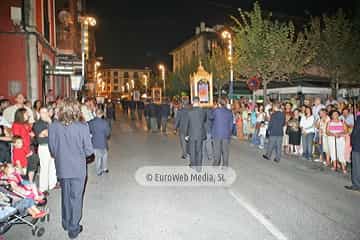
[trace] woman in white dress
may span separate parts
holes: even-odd
[[[347,128],[343,121],[339,120],[340,114],[337,110],[331,112],[330,117],[331,115],[331,119],[327,125],[327,132],[328,144],[331,160],[333,164],[332,171],[336,171],[338,167],[338,162],[340,163],[344,174],[348,173],[347,172],[346,168],[345,149],[345,136],[347,132]]]

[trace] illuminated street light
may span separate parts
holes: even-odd
[[[163,82],[164,94],[165,97],[166,95],[166,90],[165,75],[165,66],[162,64],[159,65],[159,69],[161,72],[161,78]]]
[[[89,26],[94,27],[96,24],[96,20],[94,17],[88,16],[80,16],[78,19],[78,20],[81,24],[81,37],[82,49],[81,47],[82,53],[81,55],[82,59],[82,81],[86,80],[85,79],[85,71],[86,59],[88,58],[89,44],[89,35],[88,30]]]
[[[228,59],[230,63],[230,83],[229,92],[230,102],[233,103],[233,82],[234,78],[233,65],[233,53],[232,40],[232,36],[230,32],[226,30],[221,33],[223,39],[228,41]]]
[[[135,88],[135,84],[134,80],[131,80],[132,88],[133,90]]]
[[[130,88],[129,83],[127,81],[126,86],[126,87],[129,92]]]

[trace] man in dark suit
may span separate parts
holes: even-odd
[[[141,101],[137,101],[136,103],[137,107],[138,118],[141,122],[142,120],[142,118],[145,106],[143,101],[139,100]]]
[[[144,115],[146,122],[147,130],[150,131],[151,129],[150,113],[149,109],[150,103],[151,102],[145,102],[144,105]]]
[[[128,101],[125,97],[124,100],[123,98],[121,102],[122,104],[123,111],[126,117],[128,114]]]
[[[184,159],[189,159],[189,153],[188,144],[186,140],[185,140],[187,132],[187,123],[189,107],[188,105],[188,101],[184,100],[182,104],[181,109],[177,112],[175,120],[175,131],[178,132],[179,136],[180,144],[182,153],[181,158]]]
[[[50,124],[48,131],[49,148],[51,155],[55,158],[55,163],[57,176],[60,180],[62,200],[62,225],[65,231],[68,231],[68,236],[72,239],[76,238],[82,231],[82,226],[79,224],[82,216],[83,198],[86,174],[86,157],[92,155],[94,152],[91,141],[89,128],[87,124],[79,121],[81,113],[70,103],[66,103],[59,111],[59,120]]]
[[[157,120],[158,111],[157,110],[157,105],[151,100],[149,105],[148,108],[148,112],[150,120],[151,130],[152,132],[156,132],[158,131]]]
[[[282,146],[283,136],[284,135],[283,130],[285,123],[285,117],[284,113],[280,110],[280,106],[279,103],[275,103],[274,102],[273,107],[274,112],[272,113],[268,128],[269,136],[269,142],[267,146],[266,154],[263,155],[263,159],[270,160],[273,151],[275,150],[275,155],[276,153],[274,160],[275,162],[279,163],[281,159],[281,150]]]
[[[164,99],[163,103],[160,106],[161,122],[162,132],[165,133],[166,133],[167,128],[167,124],[170,113],[170,107],[169,103],[167,99]]]
[[[201,169],[202,161],[202,143],[205,138],[206,140],[205,120],[206,122],[206,113],[200,106],[199,98],[194,96],[193,101],[193,107],[188,113],[188,117],[186,126],[187,132],[186,137],[189,141],[190,163],[190,167],[196,167],[197,170]]]
[[[214,143],[214,154],[215,156],[213,165],[218,167],[221,163],[221,158],[223,167],[228,167],[229,159],[229,149],[230,139],[232,134],[233,120],[233,116],[230,110],[226,108],[226,102],[223,98],[219,100],[220,107],[214,110],[211,115],[211,119],[213,120],[212,127],[212,136]]]
[[[132,98],[129,103],[130,112],[131,118],[131,120],[135,120],[136,104],[136,103]]]
[[[208,163],[212,164],[214,159],[213,143],[211,130],[212,128],[212,120],[211,118],[213,109],[211,108],[207,108],[203,110],[206,112],[206,119],[205,126],[206,134],[206,138],[203,142],[203,147],[202,151],[203,163],[204,164],[208,165]]]

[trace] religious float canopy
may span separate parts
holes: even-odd
[[[202,63],[200,62],[196,73],[190,74],[190,87],[191,97],[191,101],[192,103],[195,96],[199,97],[200,101],[200,105],[203,107],[208,107],[213,105],[213,77],[211,73],[206,72],[202,65]]]

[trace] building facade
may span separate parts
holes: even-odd
[[[214,48],[218,46],[218,45],[221,40],[220,34],[224,26],[220,25],[217,25],[213,27],[206,27],[205,23],[202,22],[199,27],[196,27],[195,34],[194,36],[184,42],[179,46],[170,52],[171,57],[172,55],[173,72],[176,72],[183,68],[186,64],[190,63],[194,58],[198,58],[203,56],[207,56]]]
[[[84,15],[84,0],[1,0],[0,5],[0,82],[2,87],[0,89],[0,98],[11,98],[18,93],[22,93],[30,100],[40,99],[44,101],[50,101],[57,96],[68,97],[73,94],[71,77],[79,70],[81,75],[81,24],[79,21],[79,17]],[[94,56],[95,42],[90,40],[90,56]],[[94,31],[90,29],[89,37],[94,37]]]
[[[128,94],[134,90],[139,90],[143,92],[147,89],[151,75],[151,70],[147,68],[141,69],[126,68],[116,67],[106,67],[101,69],[101,74],[97,80],[97,95],[109,97],[120,97],[121,95]]]
[[[56,50],[55,11],[55,0],[34,0],[30,1],[12,0],[2,0],[0,3],[0,67],[0,80],[1,84],[0,93],[0,97],[11,98],[18,93],[23,93],[29,100],[43,99],[47,88],[55,89],[55,80],[53,77],[45,78],[45,65],[53,66],[55,63]]]

